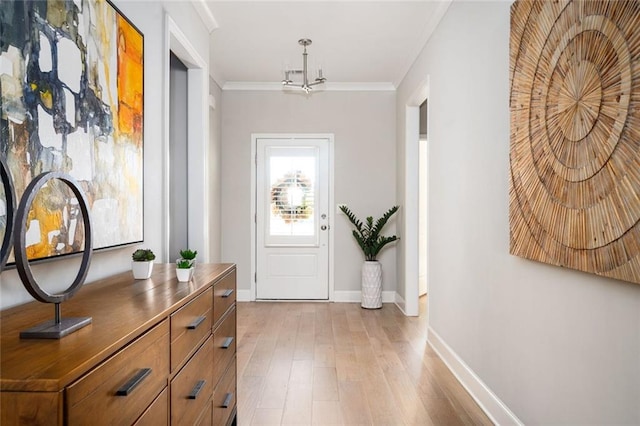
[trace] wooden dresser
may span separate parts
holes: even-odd
[[[20,425],[228,425],[236,421],[236,270],[234,264],[198,264],[191,283],[179,283],[175,276],[175,265],[156,264],[151,279],[134,281],[131,272],[119,274],[83,287],[72,299],[62,304],[62,317],[92,317],[91,324],[59,340],[20,340],[19,332],[53,318],[53,305],[33,302],[0,312],[0,422],[1,426]]]

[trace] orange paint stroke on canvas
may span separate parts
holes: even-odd
[[[118,69],[117,73],[118,79],[118,116],[121,133],[128,136],[138,146],[142,146],[143,106],[143,38],[132,25],[118,15],[117,22],[118,46]]]

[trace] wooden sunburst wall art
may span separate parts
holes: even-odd
[[[510,101],[511,127],[510,152],[510,253],[521,257],[636,283],[640,281],[640,1],[601,0],[559,1],[542,0],[524,1],[518,0],[511,7],[510,63],[511,86]]]

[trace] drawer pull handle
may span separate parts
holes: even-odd
[[[224,401],[222,405],[222,408],[228,408],[231,404],[233,397],[233,393],[227,393]]]
[[[187,326],[187,329],[193,330],[197,328],[206,318],[206,316],[199,316],[201,317],[197,317],[192,323]]]
[[[221,297],[223,298],[227,298],[228,297],[232,294],[233,294],[234,290],[232,289],[227,289],[222,295]]]
[[[199,380],[191,392],[188,397],[188,399],[192,399],[195,400],[201,391],[204,386],[206,382],[205,380]]]
[[[139,371],[130,379],[119,389],[117,390],[116,395],[119,396],[128,396],[145,378],[151,374],[152,370],[151,368],[144,368]]]
[[[234,339],[234,337],[227,337],[224,342],[221,348],[226,349],[228,349],[231,345]]]

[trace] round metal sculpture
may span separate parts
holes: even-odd
[[[7,165],[4,159],[0,157],[0,178],[2,182],[5,197],[6,211],[6,223],[5,230],[0,251],[0,272],[3,270],[7,262],[11,249],[13,238],[14,213],[16,205],[15,192],[12,178]]]
[[[41,302],[55,304],[55,319],[20,333],[22,338],[60,338],[90,323],[92,318],[61,318],[60,309],[60,303],[71,298],[80,288],[86,278],[93,251],[90,215],[88,208],[88,204],[83,192],[77,182],[70,176],[60,172],[48,172],[37,176],[26,188],[17,210],[15,222],[14,252],[18,273],[27,291],[37,300]],[[68,185],[78,201],[82,216],[85,236],[84,243],[84,248],[81,265],[76,277],[71,285],[64,291],[58,294],[51,294],[42,289],[35,280],[31,271],[26,251],[26,226],[29,212],[32,204],[40,189],[52,179],[58,179]]]
[[[640,2],[594,1],[557,2],[538,1],[514,3],[511,16],[511,155],[510,225],[511,229],[511,252],[522,257],[625,280],[640,283],[640,138],[640,70],[634,63],[640,55],[640,38],[636,36],[640,23]]]

